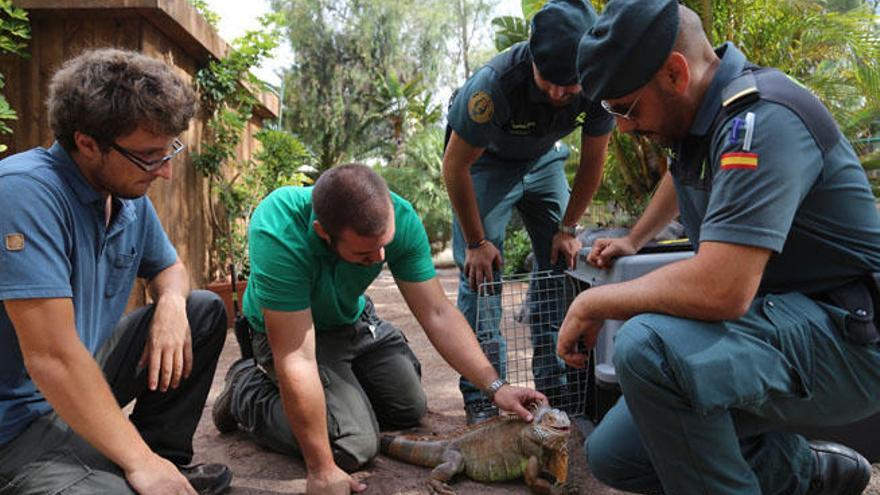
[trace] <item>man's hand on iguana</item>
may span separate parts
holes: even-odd
[[[534,403],[548,403],[546,396],[535,390],[528,388],[509,385],[506,384],[499,388],[493,397],[495,405],[504,410],[513,412],[522,418],[524,421],[529,422],[534,418],[528,407]]]

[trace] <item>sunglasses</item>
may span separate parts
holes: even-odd
[[[620,106],[611,105],[607,100],[601,100],[600,104],[605,111],[616,117],[628,120],[632,119],[632,113],[639,101],[643,93],[642,91],[639,94],[627,108],[623,108]]]
[[[144,160],[131,151],[119,145],[114,142],[110,143],[111,147],[144,171],[149,172],[155,171],[168,161],[172,159],[186,147],[179,139],[175,139],[172,143],[172,149],[170,154],[155,160]]]

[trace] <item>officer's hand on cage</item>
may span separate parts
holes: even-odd
[[[635,254],[638,250],[628,236],[619,238],[602,238],[595,240],[588,256],[587,261],[594,266],[601,268],[605,268],[609,267],[613,264],[613,260],[618,257]]]
[[[582,244],[579,239],[575,236],[565,232],[558,232],[553,236],[551,251],[551,264],[555,265],[561,256],[568,268],[574,269],[577,254],[581,248]]]
[[[479,290],[479,285],[485,281],[491,284],[494,280],[493,269],[500,270],[503,261],[499,250],[493,243],[487,240],[483,240],[478,246],[471,248],[470,246],[466,251],[466,256],[464,268],[471,290],[475,292]]]
[[[570,366],[577,368],[583,368],[587,365],[588,351],[594,347],[600,330],[605,319],[591,317],[588,312],[589,305],[583,301],[589,292],[588,290],[577,297],[571,305],[560,328],[557,343],[557,354]],[[583,348],[578,348],[578,342],[581,338],[584,344]]]

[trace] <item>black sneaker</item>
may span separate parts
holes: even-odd
[[[213,464],[198,464],[187,466],[178,466],[179,470],[187,479],[195,491],[201,495],[218,495],[227,491],[230,486],[233,476],[229,467],[223,464],[211,463]]]
[[[343,450],[334,447],[332,451],[335,463],[339,468],[348,473],[352,473],[358,470],[362,465],[354,456]]]
[[[223,389],[213,404],[212,413],[213,422],[215,426],[220,433],[229,433],[238,429],[238,424],[231,411],[233,395],[233,385],[235,381],[235,376],[247,368],[254,365],[254,359],[238,359],[230,368],[227,372]]]
[[[466,421],[468,425],[471,425],[483,422],[499,415],[499,409],[486,399],[478,399],[465,404]]]
[[[871,473],[871,464],[856,451],[840,444],[816,441],[810,443],[814,464],[814,472],[807,495],[861,495],[870,481]]]

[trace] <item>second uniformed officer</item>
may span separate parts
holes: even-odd
[[[537,271],[572,264],[581,243],[574,237],[574,227],[598,188],[613,120],[599,105],[583,96],[576,74],[576,46],[581,35],[592,26],[597,14],[584,0],[552,0],[533,17],[530,41],[518,43],[477,71],[454,96],[449,113],[449,137],[443,163],[444,177],[455,214],[453,238],[455,260],[461,271],[457,304],[478,335],[491,360],[503,375],[505,345],[496,327],[500,302],[490,298],[477,323],[477,292],[480,282],[498,280],[506,227],[514,207],[518,209],[532,242]],[[561,319],[561,308],[545,304],[537,307],[533,300],[530,321],[535,352],[533,365],[537,387],[553,399],[563,385],[562,362],[554,356],[555,338],[551,328]],[[475,387],[462,378],[460,385],[469,422],[475,422],[498,413]],[[582,126],[581,160],[571,193],[563,168],[570,150],[558,140]],[[547,281],[532,280],[530,294],[548,293]]]
[[[678,213],[698,251],[692,258],[665,266],[640,278],[585,290],[571,306],[559,334],[559,351],[572,365],[583,365],[587,357],[574,348],[581,336],[591,347],[605,318],[627,320],[615,337],[613,359],[623,396],[591,434],[587,446],[590,469],[598,479],[627,492],[681,494],[766,494],[853,495],[862,493],[872,473],[869,463],[851,448],[826,442],[808,442],[790,428],[842,425],[880,412],[880,351],[872,298],[880,265],[880,218],[863,167],[826,108],[811,93],[778,70],[754,66],[731,42],[712,50],[698,15],[674,0],[613,0],[580,44],[581,75],[592,84],[588,91],[616,116],[620,131],[641,133],[673,148],[674,160],[645,212],[626,238],[596,241],[589,259],[605,267],[614,256],[633,252]]]

